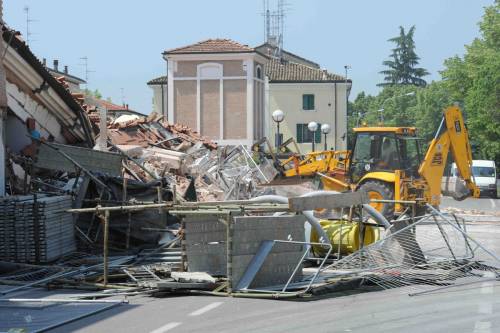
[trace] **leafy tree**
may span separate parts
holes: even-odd
[[[399,84],[407,85],[424,86],[426,85],[426,81],[421,78],[429,74],[429,73],[426,69],[417,67],[420,59],[415,52],[415,43],[413,39],[415,30],[415,26],[412,26],[405,34],[405,29],[400,25],[400,32],[399,36],[389,39],[388,41],[396,44],[396,48],[392,49],[392,53],[389,60],[384,61],[382,64],[388,68],[379,73],[384,75],[384,82],[377,85],[380,86],[389,86]]]
[[[368,96],[362,91],[349,107],[352,111],[354,120],[349,119],[349,126],[356,125],[358,117],[358,110],[363,115],[360,123],[365,122],[369,125],[379,125],[381,113],[379,110],[383,108],[383,116],[384,120],[383,125],[388,126],[408,126],[417,128],[419,137],[422,137],[427,142],[433,138],[436,132],[442,117],[442,113],[445,108],[453,104],[454,100],[449,91],[446,84],[442,81],[429,83],[426,87],[418,87],[402,85],[385,87],[377,96]]]
[[[433,138],[438,128],[441,121],[443,112],[445,108],[452,105],[454,101],[445,85],[443,81],[439,81],[435,82],[432,82],[423,89],[417,90],[416,101],[415,105],[409,109],[409,112],[414,115],[414,125],[418,130],[418,135],[428,142]]]
[[[441,73],[443,79],[424,86],[414,86],[410,84],[404,84],[398,73],[386,72],[395,78],[394,84],[386,84],[381,92],[376,97],[360,93],[353,103],[349,105],[349,127],[355,126],[358,112],[364,113],[363,121],[370,125],[378,125],[380,114],[377,110],[383,108],[384,126],[414,126],[418,128],[420,136],[428,142],[433,138],[441,120],[443,110],[457,101],[464,112],[475,159],[493,159],[500,167],[500,0],[496,0],[493,5],[485,8],[485,13],[480,24],[481,36],[465,47],[466,51],[464,57],[454,56],[444,61],[444,69]],[[401,66],[400,55],[396,55],[393,59],[394,68]],[[409,92],[415,92],[415,96],[407,97]],[[401,35],[414,35],[411,28],[408,34]]]
[[[441,73],[447,88],[454,99],[461,103],[466,112],[469,133],[474,147],[478,147],[475,158],[493,159],[500,165],[500,60],[499,52],[500,48],[500,1],[496,0],[493,5],[485,8],[485,13],[480,24],[481,37],[475,39],[471,44],[466,46],[466,52],[463,58],[456,56],[445,60],[445,69]]]
[[[100,90],[95,89],[94,92],[94,96],[99,99],[102,99],[102,94],[98,91]]]
[[[85,95],[93,97],[98,99],[102,99],[102,95],[98,89],[93,90],[95,91],[88,90],[90,89],[85,89],[84,94],[85,92]]]
[[[355,99],[354,102],[348,102],[347,109],[348,123],[347,146],[351,147],[354,137],[354,133],[352,129],[356,127],[361,126],[362,121],[367,113],[371,110],[371,105],[376,98],[370,95],[366,95],[365,92],[360,92]]]

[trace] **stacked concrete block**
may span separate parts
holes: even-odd
[[[232,256],[232,272],[233,286],[237,285],[251,261],[258,252],[263,241],[274,240],[290,240],[304,242],[304,218],[300,216],[236,216],[233,221],[231,250]],[[200,271],[207,272],[213,275],[225,276],[227,272],[227,234],[226,225],[219,219],[215,217],[193,217],[186,220],[186,228],[185,245],[189,271]],[[256,288],[286,283],[300,260],[305,248],[303,244],[281,243],[276,243],[253,280],[249,288]],[[301,279],[301,265],[293,280]]]

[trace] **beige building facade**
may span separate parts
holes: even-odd
[[[267,125],[268,137],[274,140],[277,127],[271,116],[273,111],[279,109],[283,111],[285,116],[283,121],[280,125],[280,132],[283,137],[283,141],[291,137],[295,138],[302,153],[312,151],[312,133],[308,133],[307,124],[312,121],[318,122],[319,126],[323,124],[328,124],[332,130],[326,137],[327,149],[342,150],[346,149],[347,131],[346,89],[346,83],[269,83],[269,109],[270,113]],[[315,138],[316,151],[325,149],[325,137],[318,128]],[[314,96],[314,110],[304,110],[303,105],[303,96]]]
[[[313,134],[307,130],[307,124],[312,121],[330,125],[331,131],[326,137],[328,149],[344,150],[347,144],[347,98],[351,85],[351,81],[321,69],[317,63],[281,49],[281,58],[276,57],[276,48],[268,43],[252,48],[227,39],[212,39],[164,52],[164,58],[167,62],[167,75],[156,78],[147,83],[154,91],[153,110],[163,115],[168,121],[187,125],[222,145],[234,145],[243,144],[250,147],[256,140],[266,136],[275,144],[276,124],[272,119],[272,111],[279,109],[285,113],[285,119],[280,125],[283,141],[291,137],[295,138],[302,153],[311,151]],[[325,138],[318,129],[315,138],[316,150],[324,149]]]
[[[167,51],[163,54],[167,64],[166,96],[162,100],[164,113],[168,121],[183,124],[195,129],[201,134],[223,145],[234,145],[243,144],[249,146],[256,140],[261,138],[265,132],[264,88],[265,84],[264,75],[264,65],[267,59],[258,53],[254,49],[227,39],[212,39],[192,45]],[[155,102],[159,95],[155,94]]]
[[[266,135],[274,143],[277,130],[277,125],[272,118],[273,111],[280,109],[284,112],[284,119],[280,124],[280,132],[284,141],[291,137],[296,140],[301,152],[312,152],[312,141],[314,137],[316,151],[323,150],[325,146],[325,136],[321,132],[319,128],[322,124],[328,124],[332,130],[326,136],[327,149],[344,150],[347,146],[347,98],[352,82],[341,76],[333,74],[319,68],[289,61],[273,59],[266,66],[268,101],[268,109],[266,123]],[[307,125],[311,120],[319,124],[317,132],[313,133],[308,130]]]
[[[168,91],[167,86],[168,80],[167,76],[160,76],[149,81],[147,84],[153,91],[152,107],[152,111],[162,115],[167,119],[168,113],[167,115],[168,109],[167,110],[168,100]]]

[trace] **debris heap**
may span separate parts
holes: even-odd
[[[108,121],[108,136],[112,150],[119,151],[126,156],[129,161],[136,161],[128,164],[129,174],[134,178],[145,182],[164,177],[168,178],[177,185],[180,195],[188,200],[206,201],[250,198],[256,194],[258,185],[266,183],[273,179],[277,173],[271,163],[266,159],[260,161],[256,158],[243,146],[229,147],[218,147],[216,143],[200,135],[188,127],[180,124],[172,124],[163,120],[163,116],[153,113],[147,117],[129,116],[124,115]],[[194,194],[192,186],[196,189]]]

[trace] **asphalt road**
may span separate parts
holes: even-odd
[[[408,296],[408,291],[401,289],[348,294],[344,293],[331,294],[321,299],[305,301],[286,301],[200,296],[188,296],[163,298],[139,297],[130,297],[130,304],[120,306],[66,325],[51,332],[150,332],[156,333],[167,332],[371,332],[496,332],[500,331],[500,281],[496,282],[484,282],[466,287],[448,289],[444,291],[418,296]],[[470,235],[494,252],[500,253],[500,223],[472,223],[468,228]]]
[[[132,299],[132,305],[125,305],[61,327],[52,332],[218,332],[412,332],[497,332],[500,328],[500,283],[483,282],[483,284],[459,291],[453,291],[410,297],[401,290],[396,289],[345,296],[340,296],[306,302],[191,296],[161,299],[140,298]]]

